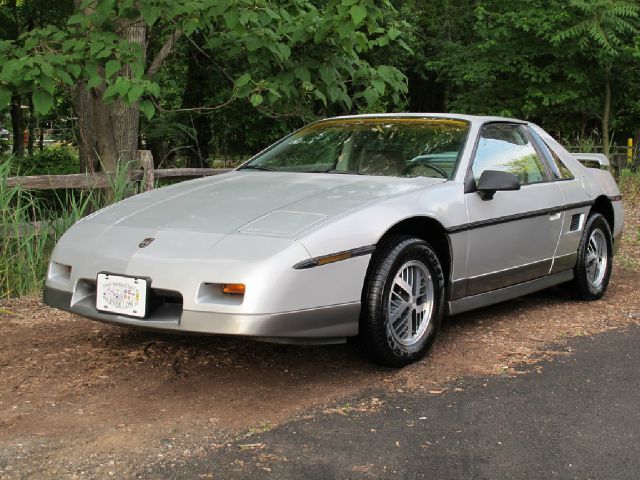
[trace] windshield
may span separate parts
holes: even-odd
[[[241,168],[293,172],[336,173],[404,177],[430,177],[451,179],[463,150],[469,127],[466,121],[441,118],[347,118],[323,121],[307,126],[253,159]]]

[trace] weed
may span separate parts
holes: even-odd
[[[624,169],[620,171],[619,183],[620,189],[623,193],[624,196],[630,200],[635,200],[640,199],[640,171],[636,170]]]
[[[120,200],[135,192],[127,174],[126,166],[120,169],[112,175],[110,180],[112,187],[108,195],[98,189],[73,191],[67,189],[62,195],[55,191],[52,201],[46,201],[19,186],[10,187],[7,181],[11,171],[11,160],[0,162],[0,298],[20,296],[36,293],[41,290],[45,279],[50,255],[56,243],[68,228],[86,215],[109,203]]]
[[[259,426],[251,427],[249,428],[247,434],[244,436],[247,437],[260,434],[265,433],[269,431],[273,428],[272,424],[268,422],[264,422],[257,425]]]

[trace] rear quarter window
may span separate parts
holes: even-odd
[[[537,132],[530,127],[527,129],[538,146],[551,172],[552,180],[561,180],[572,179],[575,177],[572,173],[556,153],[540,136]]]

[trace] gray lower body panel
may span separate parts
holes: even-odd
[[[572,280],[574,275],[573,270],[568,270],[540,278],[492,291],[455,300],[449,301],[447,307],[447,313],[451,315],[460,313],[509,300],[562,283]]]
[[[335,343],[337,339],[357,335],[360,309],[360,302],[288,312],[267,314],[232,314],[186,310],[177,305],[165,304],[153,311],[147,319],[140,319],[100,312],[95,308],[95,295],[87,296],[72,304],[73,293],[48,287],[44,288],[43,302],[48,305],[106,323],[146,329],[180,332],[188,332],[223,335],[238,335],[274,339],[289,339],[289,343],[304,343],[305,338],[312,339],[311,343]]]
[[[577,260],[577,253],[573,253],[571,254],[565,255],[554,258],[553,265],[550,273],[553,274],[565,271],[574,268],[576,264]]]
[[[538,279],[548,274],[552,265],[553,261],[551,258],[521,266],[498,271],[475,277],[458,280],[453,283],[451,291],[451,299],[454,300],[496,290],[533,279]]]

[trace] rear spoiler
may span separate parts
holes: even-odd
[[[608,158],[605,154],[597,153],[572,153],[573,157],[586,167],[606,170],[610,170],[610,162]]]

